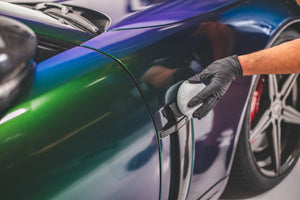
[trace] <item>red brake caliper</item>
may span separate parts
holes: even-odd
[[[262,88],[263,84],[262,78],[260,76],[258,83],[258,84],[254,92],[252,99],[251,109],[250,118],[250,123],[252,123],[252,122],[259,110],[260,100],[262,92]],[[255,138],[252,142],[252,143],[255,142]]]

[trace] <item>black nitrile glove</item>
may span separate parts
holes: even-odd
[[[200,83],[207,79],[210,79],[210,82],[205,88],[189,101],[188,107],[193,107],[202,103],[204,103],[193,113],[193,117],[200,119],[207,115],[210,110],[215,106],[218,101],[225,93],[231,84],[231,82],[237,78],[242,76],[243,72],[237,56],[235,55],[233,56],[227,57],[216,61],[211,64],[198,74],[188,79],[189,83]]]

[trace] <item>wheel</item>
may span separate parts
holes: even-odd
[[[247,110],[234,161],[229,181],[224,193],[223,197],[228,198],[245,198],[253,196],[263,192],[273,187],[288,175],[298,160],[300,149],[300,76],[297,74],[289,75],[264,75],[257,77],[252,92],[252,97],[247,107]],[[298,37],[299,33],[292,29],[288,29],[276,40],[274,44],[279,44],[293,39]]]

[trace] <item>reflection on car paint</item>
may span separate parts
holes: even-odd
[[[175,27],[169,26],[148,29],[126,30],[120,35],[118,31],[105,33],[98,38],[105,41],[105,45],[95,41],[88,42],[83,44],[101,50],[114,56],[122,61],[140,84],[147,99],[153,115],[164,105],[164,94],[167,88],[178,81],[185,79],[201,70],[210,63],[216,60],[238,52],[244,53],[251,52],[264,47],[266,40],[276,25],[282,19],[278,15],[276,19],[270,21],[253,18],[253,26],[246,28],[242,23],[246,21],[242,15],[245,11],[243,7],[229,10],[221,15],[210,18],[200,17],[181,24]],[[193,174],[188,199],[196,199],[217,182],[228,175],[228,170],[234,146],[235,135],[247,97],[251,81],[251,77],[245,77],[234,82],[228,92],[209,115],[205,118],[201,120],[194,119],[195,149],[195,155]],[[250,44],[247,49],[241,51],[241,47],[245,43]],[[177,33],[168,38],[171,31],[175,31]],[[128,50],[125,52],[118,51],[124,47]],[[170,165],[163,162],[163,169]],[[123,41],[116,44],[114,38]],[[220,142],[221,138],[226,138],[226,142]],[[157,35],[159,36],[151,39],[150,35]],[[273,15],[271,10],[265,15]],[[168,187],[168,184],[163,184],[164,189]],[[122,35],[126,35],[126,39],[121,39]],[[140,35],[149,35],[149,37],[142,37]],[[259,24],[262,20],[265,24]],[[158,120],[156,124],[162,124]],[[222,19],[220,23],[217,18]],[[168,140],[170,139],[164,138],[161,140]],[[163,183],[164,179],[169,179],[163,176]],[[255,41],[252,44],[249,40]],[[206,174],[215,174],[209,176]],[[246,4],[245,9],[249,6]],[[247,38],[247,41],[242,39]]]
[[[164,12],[133,12],[144,7],[133,7],[134,1],[129,1],[128,8],[122,7],[122,13],[113,13],[113,24],[109,31],[77,47],[42,62],[37,67],[37,75],[29,97],[2,120],[1,129],[7,131],[1,135],[1,142],[7,146],[1,146],[0,163],[4,172],[0,177],[7,184],[2,187],[6,196],[11,197],[24,196],[31,199],[57,198],[62,199],[98,199],[101,192],[101,197],[109,199],[158,199],[160,194],[160,199],[181,199],[216,198],[225,186],[229,172],[240,124],[252,77],[246,77],[236,80],[214,109],[202,120],[192,119],[178,130],[164,138],[159,138],[158,133],[166,123],[166,118],[157,117],[160,110],[166,103],[166,93],[171,86],[199,72],[213,61],[235,53],[243,54],[264,48],[274,29],[290,15],[288,10],[275,9],[286,5],[281,1],[275,1],[271,6],[255,0],[236,7],[224,7],[222,11],[210,9],[236,1],[176,1],[159,1],[167,11],[182,12],[177,15],[170,14],[169,19],[161,18]],[[190,16],[204,11],[198,8],[205,6],[210,13],[185,21]],[[144,17],[136,21],[132,18],[121,21],[130,11],[132,15],[140,15]],[[194,12],[187,13],[181,6],[191,7],[196,4]],[[151,7],[154,1],[140,1],[141,5]],[[244,16],[254,16],[250,20]],[[257,9],[256,4],[262,6]],[[40,120],[32,122],[34,118]],[[26,141],[31,144],[25,146]],[[156,123],[153,127],[152,120]],[[36,192],[31,192],[34,187]],[[13,192],[18,189],[18,194]]]
[[[134,94],[135,87],[130,78],[118,63],[100,54],[95,57],[94,51],[79,47],[64,53],[61,58],[66,60],[57,62],[56,58],[48,59],[49,65],[37,66],[36,77],[48,77],[44,79],[35,78],[31,95],[12,112],[18,113],[1,124],[0,157],[2,195],[8,199],[22,197],[30,199],[65,198],[69,197],[73,199],[97,199],[100,192],[103,197],[124,198],[131,199],[138,196],[126,187],[132,187],[131,180],[135,180],[137,190],[144,191],[139,198],[145,199],[144,194],[148,195],[149,199],[159,198],[160,172],[158,142],[156,133],[141,96]],[[81,52],[86,54],[83,60],[79,58],[72,61],[73,52]],[[65,84],[59,80],[63,73],[69,74],[69,82]],[[85,63],[85,69],[78,77],[78,64]],[[145,170],[153,170],[153,174],[142,173]],[[95,64],[102,64],[100,68],[95,70]],[[84,99],[88,96],[92,97],[87,103]],[[89,192],[83,193],[77,187]],[[124,120],[116,121],[119,116]],[[18,188],[18,194],[12,191]],[[31,190],[34,185],[35,193]],[[113,124],[108,128],[106,124]],[[116,184],[119,180],[121,184]]]

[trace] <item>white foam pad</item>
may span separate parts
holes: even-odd
[[[202,104],[200,104],[194,107],[190,108],[187,105],[190,100],[206,87],[206,85],[202,83],[193,84],[188,82],[189,81],[184,81],[181,85],[178,90],[177,97],[177,104],[180,111],[185,115],[191,118],[194,111],[199,108]]]

